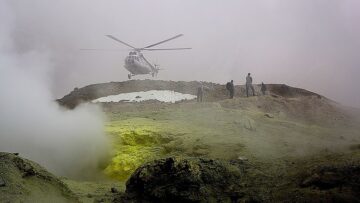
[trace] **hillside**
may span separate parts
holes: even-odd
[[[203,82],[209,88],[205,93],[205,102],[199,103],[192,101],[178,102],[174,104],[154,101],[148,101],[132,103],[126,102],[112,102],[100,104],[107,116],[106,131],[113,143],[113,158],[103,172],[109,176],[120,181],[126,181],[137,168],[146,162],[170,156],[191,157],[197,157],[228,161],[239,160],[246,160],[255,168],[250,169],[254,175],[262,177],[255,181],[250,178],[252,183],[251,189],[268,191],[268,186],[274,184],[292,186],[288,188],[277,187],[276,190],[285,190],[285,196],[291,190],[300,187],[294,180],[301,182],[307,171],[316,170],[324,166],[331,166],[344,163],[348,156],[354,161],[359,161],[359,126],[358,115],[356,111],[342,106],[320,95],[309,91],[280,84],[267,84],[267,93],[264,97],[259,91],[260,87],[254,84],[257,96],[246,98],[244,86],[236,86],[235,99],[228,99],[228,93],[223,85]],[[134,80],[123,82],[115,82],[91,85],[77,89],[57,101],[61,104],[73,108],[80,103],[106,96],[123,93],[153,90],[171,90],[182,93],[195,94],[199,83],[195,81],[191,82],[157,81],[149,80]],[[264,192],[262,199],[275,198]],[[313,193],[306,188],[304,192]]]
[[[203,82],[209,88],[205,93],[205,101],[201,103],[191,100],[169,103],[152,100],[140,102],[116,102],[94,103],[101,107],[106,116],[105,130],[111,144],[109,161],[100,168],[106,179],[93,181],[82,181],[65,178],[58,179],[54,177],[51,182],[59,182],[82,202],[164,202],[168,201],[197,202],[217,201],[226,202],[359,202],[360,190],[360,118],[358,110],[345,107],[318,94],[302,89],[276,84],[267,85],[267,95],[260,95],[259,87],[255,84],[256,96],[246,97],[244,86],[236,86],[235,99],[229,99],[224,85]],[[199,82],[154,81],[150,80],[130,80],[132,81],[97,84],[75,89],[57,102],[71,109],[82,103],[90,102],[95,99],[115,94],[154,90],[172,90],[180,93],[195,94]],[[10,190],[0,188],[0,192],[10,196]],[[12,162],[7,161],[5,165],[14,166]],[[30,190],[31,186],[24,184],[25,189]],[[21,181],[23,177],[17,176],[16,181]],[[188,187],[181,187],[186,183]]]
[[[79,200],[73,192],[58,178],[36,163],[21,157],[15,154],[0,152],[0,202],[79,202]]]
[[[147,80],[130,80],[130,81],[95,84],[90,85],[80,88],[74,88],[74,90],[62,98],[57,100],[60,104],[68,107],[73,108],[80,103],[90,101],[101,97],[123,93],[154,90],[170,90],[181,93],[188,94],[196,94],[196,90],[200,83],[196,81],[189,82],[179,81],[169,81]],[[268,91],[274,94],[288,98],[292,98],[302,96],[315,96],[322,98],[321,96],[315,93],[302,89],[292,87],[282,84],[266,84]],[[225,85],[207,82],[201,82],[204,85],[210,89],[206,94],[206,101],[219,101],[228,98],[228,93],[226,90]],[[243,85],[235,86],[235,97],[245,97],[246,95],[245,87]],[[254,85],[257,96],[261,94],[259,85]]]

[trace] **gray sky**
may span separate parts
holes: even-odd
[[[360,107],[359,81],[360,71],[360,1],[356,0],[235,0],[220,1],[216,0],[161,0],[124,1],[112,0],[63,0],[59,1],[39,0],[4,0],[14,17],[11,22],[12,35],[16,51],[20,54],[33,50],[47,52],[55,69],[47,72],[54,97],[60,97],[77,87],[95,83],[127,80],[127,72],[123,67],[124,59],[128,53],[125,47],[105,37],[104,34],[111,34],[137,47],[142,47],[183,32],[183,37],[157,47],[192,47],[193,50],[144,53],[150,61],[158,63],[166,70],[159,73],[158,79],[169,80],[203,80],[224,83],[232,78],[238,85],[243,83],[248,72],[252,72],[255,83],[282,83],[314,91],[347,105]],[[119,52],[80,52],[79,48],[94,48],[125,49]]]

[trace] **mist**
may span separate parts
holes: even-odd
[[[35,154],[47,157],[45,146],[59,152],[73,154],[65,147],[88,151],[103,142],[102,115],[96,107],[85,105],[71,112],[61,109],[52,101],[67,94],[75,88],[96,83],[127,80],[127,72],[123,67],[124,59],[128,53],[128,48],[109,39],[103,35],[111,34],[136,47],[142,47],[181,33],[182,37],[162,45],[157,48],[180,47],[192,47],[192,50],[165,52],[147,52],[143,54],[152,62],[158,63],[164,70],[160,72],[157,78],[163,80],[208,81],[222,83],[233,79],[236,84],[244,84],[246,73],[251,72],[255,83],[280,83],[302,88],[315,92],[348,106],[360,107],[360,95],[355,93],[360,85],[358,77],[360,73],[360,26],[358,22],[360,15],[360,2],[355,0],[319,0],[289,1],[276,0],[260,1],[230,1],[222,2],[210,0],[190,1],[121,1],[111,0],[105,1],[71,0],[57,1],[35,0],[31,1],[9,0],[1,0],[1,30],[0,34],[1,52],[1,132],[2,140],[0,150],[18,151],[36,157],[32,158],[49,167],[54,163],[61,163],[52,156],[45,158],[38,158]],[[119,51],[95,52],[81,52],[80,48],[119,49]],[[26,143],[28,147],[16,146],[20,143]],[[139,79],[150,78],[140,75]],[[20,129],[16,126],[29,126]],[[80,141],[75,143],[73,137]]]
[[[15,17],[8,6],[2,2],[0,6],[0,16],[2,28],[0,32],[0,98],[1,102],[0,109],[0,151],[13,152],[37,162],[55,174],[64,176],[79,177],[96,171],[107,152],[108,144],[104,134],[103,126],[104,118],[100,108],[90,105],[83,105],[72,111],[60,107],[53,99],[51,90],[52,82],[52,75],[55,66],[51,59],[53,52],[45,48],[34,47],[19,53],[14,46],[14,42],[12,32],[14,28],[14,21]]]
[[[63,0],[59,1],[39,0],[0,0],[0,202],[39,202],[43,201],[86,202],[164,202],[173,200],[187,202],[260,202],[327,201],[352,202],[359,199],[359,180],[351,177],[360,177],[360,96],[358,89],[360,85],[360,0],[195,0]],[[124,67],[124,60],[129,54],[129,47],[145,47],[175,36],[182,36],[150,48],[164,49],[154,51],[138,49],[151,63],[159,65],[159,73],[153,78],[149,75],[136,75],[128,82],[128,72]],[[248,72],[252,76],[254,85],[244,85]],[[27,167],[32,161],[47,169]],[[169,50],[169,48],[192,47],[186,50]],[[110,39],[105,35],[112,35],[125,43]],[[234,80],[235,86],[226,87],[229,80]],[[81,49],[101,49],[96,51],[85,51]],[[184,188],[184,182],[191,186]],[[257,85],[263,82],[266,86]]]
[[[192,50],[167,52],[145,52],[144,54],[152,62],[158,63],[165,70],[160,72],[157,79],[168,80],[200,80],[224,83],[232,78],[236,84],[243,84],[247,73],[251,71],[255,83],[279,83],[307,89],[318,93],[346,105],[360,107],[360,96],[353,93],[353,89],[359,86],[360,64],[360,27],[358,21],[360,13],[360,2],[355,0],[318,0],[292,1],[272,0],[262,1],[254,0],[220,2],[211,0],[189,1],[118,1],[114,0],[102,1],[69,0],[53,2],[42,0],[36,0],[29,2],[15,0],[7,1],[15,16],[12,34],[14,38],[14,48],[19,52],[25,52],[34,48],[48,48],[54,53],[51,58],[55,68],[51,79],[52,83],[51,92],[54,98],[62,97],[74,88],[96,83],[127,80],[127,72],[123,67],[123,61],[128,52],[128,48],[105,37],[106,34],[111,34],[136,47],[142,47],[181,33],[183,37],[159,46],[159,48],[174,47],[192,47]],[[80,52],[79,48],[121,49],[119,52]],[[139,79],[148,78],[140,75]]]

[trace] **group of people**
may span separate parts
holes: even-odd
[[[252,92],[252,95],[255,96],[255,92],[254,88],[252,84],[253,80],[251,76],[251,72],[250,74],[249,72],[246,78],[246,85],[245,83],[246,93],[247,97],[249,97],[249,90],[253,91]],[[231,100],[234,96],[235,90],[233,82],[233,80],[232,80],[226,84],[226,88],[229,92],[230,98]],[[263,95],[265,95],[266,89],[266,87],[264,83],[262,81],[261,87],[261,91]]]
[[[245,83],[246,90],[246,94],[248,98],[249,96],[249,90],[253,91],[252,92],[252,95],[255,96],[255,92],[254,88],[252,84],[253,80],[250,73],[249,72],[246,78],[246,85]],[[198,102],[202,102],[203,99],[204,89],[210,89],[202,84],[198,87],[197,92],[197,100]],[[235,91],[235,87],[232,79],[231,81],[226,84],[226,89],[229,91],[230,99],[233,99],[234,97]],[[267,89],[265,84],[262,81],[261,86],[261,91],[264,96],[265,94]]]

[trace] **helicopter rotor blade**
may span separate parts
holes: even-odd
[[[150,51],[155,51],[170,50],[184,50],[193,49],[191,48],[167,48],[153,49],[149,49],[145,48],[141,50]]]
[[[116,51],[114,52],[123,51],[127,51],[129,50],[121,49],[80,49],[80,51]]]
[[[147,46],[141,49],[144,49],[152,47],[166,42],[177,38],[183,36],[183,34],[178,34],[180,35],[177,35],[168,39],[164,40],[154,44]]]
[[[125,45],[134,49],[138,49],[122,41],[111,35],[104,35],[107,36],[109,38],[121,43]]]

